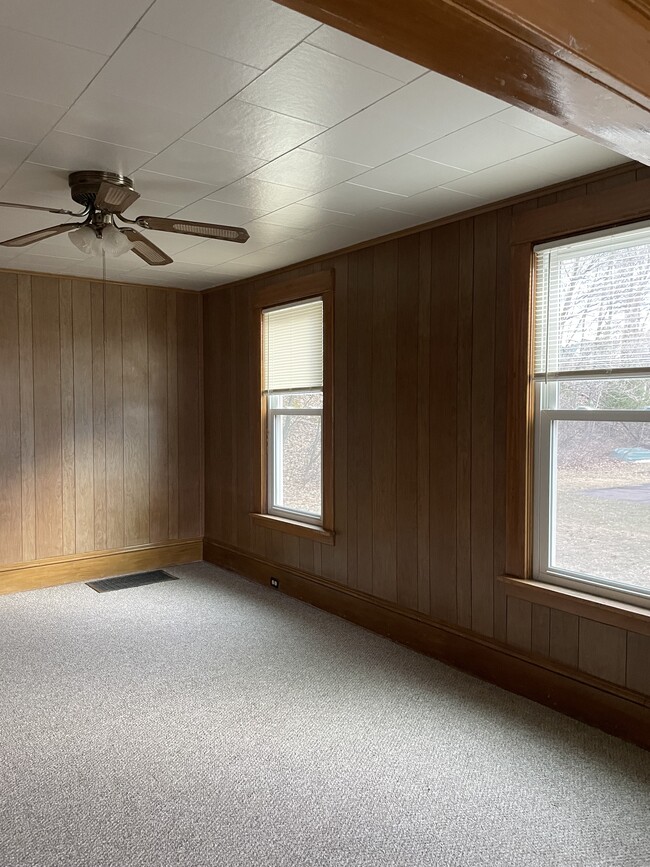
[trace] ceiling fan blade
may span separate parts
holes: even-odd
[[[140,216],[134,221],[140,226],[147,229],[183,234],[195,235],[202,237],[242,243],[246,242],[250,237],[247,231],[243,228],[169,218],[149,216]]]
[[[26,204],[4,202],[0,202],[0,207],[15,208],[22,209],[33,210],[56,214],[61,214],[73,216],[83,216],[87,213],[86,211],[76,212],[64,209],[58,209],[41,206],[37,206]]]
[[[83,223],[67,223],[50,227],[6,240],[1,242],[0,245],[8,247],[24,247],[45,239],[61,234],[72,231],[84,225]]]
[[[132,252],[134,253],[150,265],[155,266],[171,264],[174,260],[138,231],[130,228],[122,228],[120,231],[133,243]]]
[[[120,213],[132,205],[140,196],[138,193],[126,186],[122,185],[114,184],[109,181],[103,181],[100,185],[95,197],[95,206],[99,209],[108,211],[112,213]]]

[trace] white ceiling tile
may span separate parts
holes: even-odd
[[[235,98],[228,102],[186,134],[185,139],[203,144],[257,157],[266,160],[271,160],[289,151],[322,132],[325,127],[272,111]]]
[[[244,255],[227,263],[227,266],[234,265],[248,265],[258,267],[267,270],[282,266],[286,260],[286,255],[282,250],[282,244],[276,246],[272,246],[253,252]]]
[[[461,177],[466,174],[461,170],[410,155],[405,155],[356,177],[351,183],[405,196],[412,195]]]
[[[221,225],[234,225],[241,226],[261,216],[260,212],[253,209],[207,199],[204,199],[174,213],[174,219],[217,223]]]
[[[427,136],[426,143],[503,110],[508,107],[507,103],[434,72],[430,72],[383,99],[380,106],[386,117],[398,128],[403,124],[423,130]]]
[[[262,218],[255,222],[262,223],[266,222],[294,229],[302,229],[306,231],[317,227],[331,224],[346,225],[350,215],[317,208],[307,207],[297,203],[278,210]]]
[[[177,40],[188,45],[264,70],[319,26],[315,21],[283,7],[276,5],[269,0],[192,0],[191,9],[175,0],[158,0],[143,19],[140,26],[148,31]]]
[[[254,173],[253,178],[289,186],[312,192],[317,192],[358,175],[367,170],[366,166],[299,149],[297,149],[266,165]]]
[[[549,145],[546,140],[499,122],[495,117],[489,117],[414,151],[414,155],[472,172],[481,170],[488,167],[539,149]]]
[[[30,161],[43,165],[67,169],[72,171],[83,170],[102,170],[125,174],[130,174],[150,159],[152,153],[72,135],[57,131],[48,134],[30,156]]]
[[[64,112],[63,107],[10,95],[5,93],[0,93],[0,116],[2,120],[2,132],[6,137],[16,140],[36,144],[52,129]]]
[[[356,232],[365,239],[379,236],[417,225],[423,221],[420,216],[407,214],[379,208],[360,215],[357,219]]]
[[[445,184],[445,186],[454,190],[476,196],[486,201],[496,201],[523,192],[555,183],[557,179],[552,173],[527,164],[523,161],[530,157],[519,157],[514,160],[468,175],[462,178]]]
[[[148,216],[167,217],[174,213],[178,208],[176,205],[147,199],[141,197],[132,205],[124,211],[124,215],[129,219],[134,219],[138,216]]]
[[[260,212],[260,215],[279,209],[304,198],[309,195],[308,191],[247,177],[240,180],[212,194],[208,199],[248,207]]]
[[[75,211],[81,208],[71,199],[68,181],[68,174],[66,170],[38,165],[28,162],[24,162],[12,177],[1,189],[0,198],[4,201],[16,202],[54,208],[61,208]],[[47,215],[42,215],[47,219]]]
[[[302,204],[308,206],[329,209],[354,215],[373,208],[384,207],[400,210],[400,204],[406,201],[406,197],[391,193],[360,186],[349,182],[344,182],[302,200]]]
[[[107,55],[112,53],[133,27],[149,5],[150,0],[110,0],[109,4],[101,0],[27,0],[4,0],[0,6],[0,25],[4,26],[69,45],[94,51]]]
[[[331,53],[404,82],[408,82],[425,73],[426,68],[377,47],[334,28],[325,25],[320,27],[308,37],[307,42]]]
[[[139,102],[99,90],[91,85],[69,110],[57,125],[59,131],[142,150],[157,153],[179,138],[198,121],[198,116],[175,111],[170,107],[163,111],[158,107],[145,102]]]
[[[420,217],[423,222],[429,221],[477,207],[483,203],[484,199],[442,187],[437,187],[409,197],[401,199],[399,205],[395,205],[394,210]]]
[[[135,190],[144,198],[155,201],[174,204],[178,207],[183,207],[203,198],[218,189],[218,184],[206,184],[191,180],[171,176],[148,170],[140,170],[133,177]]]
[[[175,261],[180,262],[184,262],[202,265],[206,267],[223,263],[236,258],[241,255],[242,249],[242,245],[222,241],[212,240],[204,241],[193,247],[181,252],[174,256]]]
[[[164,232],[155,230],[141,230],[143,234],[172,257],[179,253],[205,242],[200,238],[195,236]]]
[[[222,187],[248,174],[263,165],[263,161],[252,157],[187,141],[183,139],[173,144],[151,160],[146,166],[147,170],[208,184],[216,188]]]
[[[494,116],[497,120],[510,126],[538,136],[552,142],[560,141],[574,136],[574,133],[558,124],[545,120],[530,112],[517,107],[512,106]]]
[[[4,184],[14,173],[20,166],[33,148],[32,144],[0,138],[0,184]]]
[[[246,264],[239,264],[232,261],[226,263],[222,266],[211,267],[209,272],[214,280],[213,285],[219,285],[224,283],[233,282],[259,273],[263,273],[263,269],[258,266]]]
[[[303,43],[294,49],[239,94],[240,99],[278,112],[326,126],[337,123],[399,87],[402,82]]]
[[[70,46],[0,26],[0,90],[9,94],[65,107],[69,106],[96,74],[106,59],[104,55]]]
[[[385,100],[381,100],[316,137],[304,145],[304,149],[371,166],[376,166],[409,152],[432,140],[430,131],[417,125],[412,121],[401,118],[397,124],[390,113],[384,106]]]
[[[170,107],[180,113],[205,117],[237,92],[258,74],[254,69],[137,28],[109,60],[94,83],[95,92],[108,92],[120,97],[124,94],[140,102],[145,102],[165,111]]]
[[[258,249],[264,246],[274,245],[278,243],[300,235],[307,230],[296,227],[287,226],[266,222],[262,220],[256,220],[244,225],[250,236],[250,240],[246,246],[252,243],[256,244]]]
[[[568,179],[627,162],[628,158],[585,138],[575,136],[569,139],[550,145],[543,149],[520,158],[522,164],[536,168],[554,175],[556,179],[561,180]]]

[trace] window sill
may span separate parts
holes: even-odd
[[[504,575],[497,578],[505,587],[506,595],[514,597],[536,604],[543,605],[582,617],[650,636],[650,609],[641,608],[635,605],[585,593],[556,585]]]
[[[250,516],[253,522],[258,525],[266,528],[298,536],[316,541],[323,544],[335,545],[335,535],[334,531],[328,530],[316,525],[265,514],[257,513],[251,513]]]

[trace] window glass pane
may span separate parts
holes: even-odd
[[[271,397],[273,408],[296,409],[322,409],[323,405],[323,396],[322,392],[291,392],[293,393],[275,394]]]
[[[626,379],[562,381],[546,387],[548,395],[547,408],[572,409],[627,410],[650,410],[650,378],[631,378]],[[558,401],[556,407],[551,403],[554,399]],[[558,395],[554,398],[554,389]]]
[[[551,498],[551,536],[550,567],[650,589],[650,422],[605,422],[588,421],[557,421],[553,422],[555,449],[555,483]]]
[[[273,505],[278,508],[287,509],[305,513],[315,516],[321,516],[322,488],[321,428],[321,415],[276,415],[274,421],[274,490]]]

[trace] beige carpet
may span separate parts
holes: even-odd
[[[269,867],[425,867],[650,866],[650,754],[544,708],[462,674],[336,618],[205,564],[174,569],[182,580],[100,595],[82,584],[0,598],[0,866],[5,867]]]

